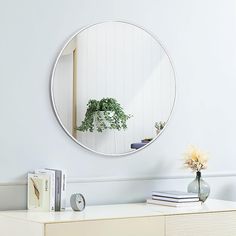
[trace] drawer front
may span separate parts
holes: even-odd
[[[164,236],[164,217],[158,217],[147,217],[137,218],[117,219],[101,220],[93,221],[75,222],[51,224],[47,224],[45,229],[46,235],[44,236]]]
[[[186,215],[166,216],[166,236],[236,236],[236,212],[219,212],[218,213],[214,213],[192,214]]]

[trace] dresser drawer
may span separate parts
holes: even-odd
[[[219,212],[218,213],[214,213],[192,214],[184,215],[166,216],[166,236],[236,236],[236,212]]]
[[[136,218],[116,219],[102,220],[77,222],[59,223],[46,224],[45,232],[45,236],[105,236],[164,236],[164,230],[165,224],[164,217],[159,216],[157,217],[148,217]]]

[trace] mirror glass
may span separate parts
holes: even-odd
[[[53,71],[51,83],[51,92],[54,110],[60,123],[69,136],[80,145],[94,152],[110,156],[123,155],[140,150],[152,143],[160,134],[165,127],[172,111],[175,99],[175,80],[174,71],[169,57],[158,40],[145,30],[133,24],[122,22],[106,22],[90,26],[81,30],[67,42],[57,59]]]

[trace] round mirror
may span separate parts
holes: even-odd
[[[158,137],[165,127],[170,117],[175,102],[175,77],[173,68],[169,57],[159,41],[152,35],[142,28],[132,24],[123,22],[105,22],[90,26],[79,31],[65,45],[57,58],[53,71],[51,82],[51,93],[54,110],[61,125],[68,135],[80,145],[94,152],[106,155],[117,156],[128,154],[142,149],[150,144]]]

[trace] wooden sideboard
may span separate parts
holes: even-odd
[[[209,200],[200,207],[194,208],[181,208],[167,207],[155,205],[149,205],[144,203],[94,206],[89,206],[82,212],[74,212],[70,210],[63,212],[48,212],[10,211],[0,212],[0,235],[3,236],[91,236],[236,236],[236,202],[209,199]]]

